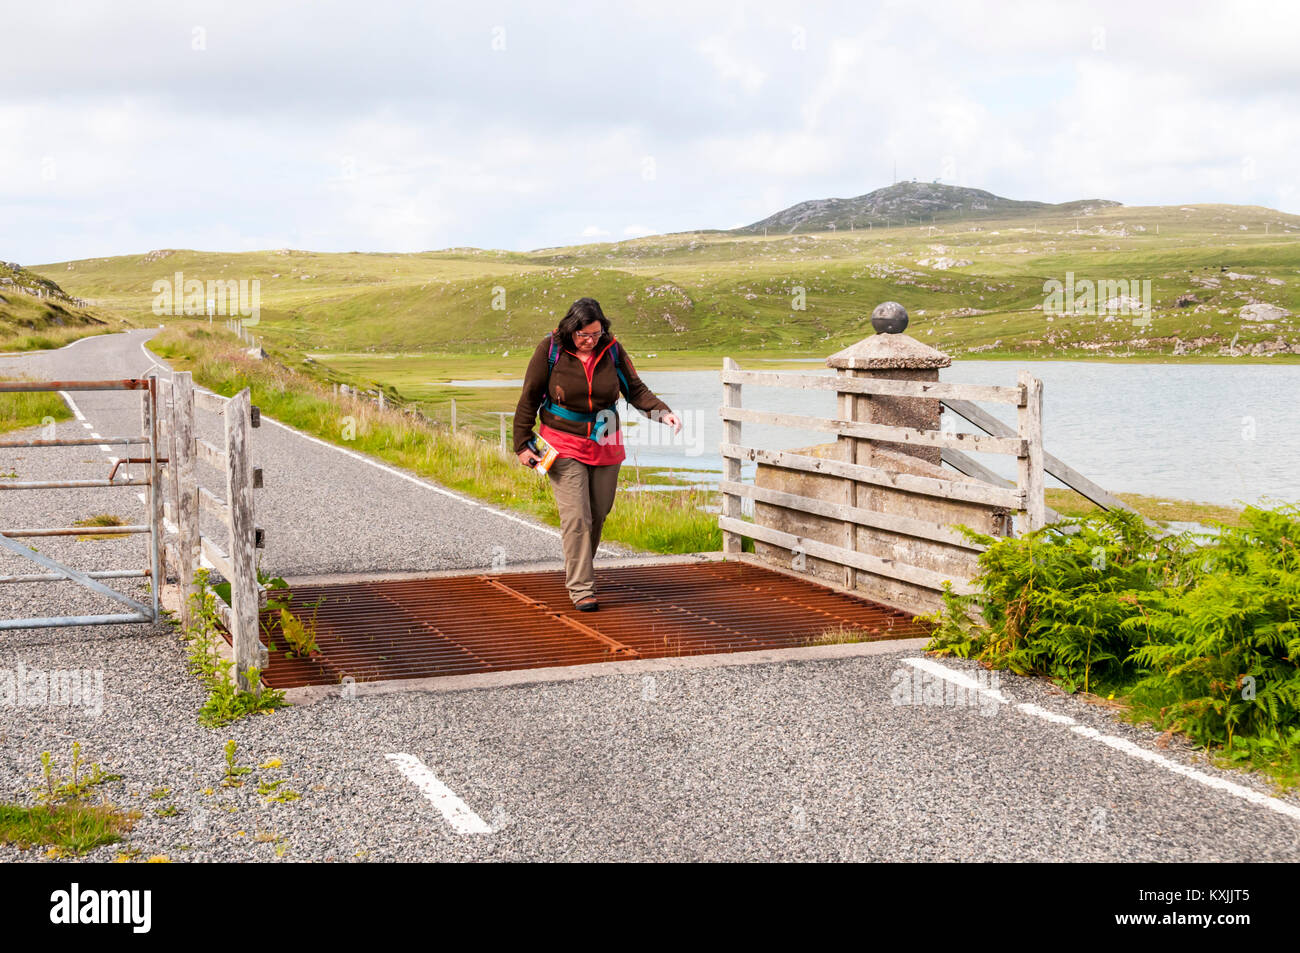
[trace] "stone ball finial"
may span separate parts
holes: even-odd
[[[876,332],[882,334],[900,334],[906,329],[909,320],[906,310],[899,302],[887,301],[877,306],[873,311],[871,317],[871,324]]]

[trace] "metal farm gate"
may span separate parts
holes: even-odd
[[[147,514],[145,523],[121,526],[75,526],[0,528],[0,547],[40,566],[46,573],[0,575],[0,583],[18,584],[69,581],[123,604],[130,612],[79,616],[47,616],[0,620],[0,630],[153,622],[160,618],[159,597],[162,572],[163,516],[160,473],[167,459],[159,457],[158,390],[155,378],[91,381],[0,381],[0,393],[43,392],[134,391],[142,393],[142,434],[122,436],[84,436],[55,438],[43,432],[36,438],[0,438],[0,449],[27,448],[125,447],[128,455],[114,463],[107,478],[97,479],[0,482],[0,494],[17,491],[147,486],[146,501]],[[81,571],[65,565],[19,541],[26,538],[106,535],[147,534],[149,538],[147,567]],[[149,578],[151,585],[151,601],[142,602],[104,584],[104,580]],[[118,476],[121,463],[147,464],[146,477]],[[131,456],[130,447],[144,448]]]
[[[0,491],[145,487],[146,521],[131,525],[0,529],[0,547],[42,567],[46,573],[0,575],[0,583],[21,584],[70,581],[125,605],[130,612],[79,616],[40,616],[0,620],[0,630],[157,622],[161,619],[160,597],[169,573],[178,584],[180,619],[188,626],[196,570],[202,567],[217,571],[231,586],[231,605],[216,599],[217,612],[230,637],[241,687],[256,689],[246,676],[249,668],[265,666],[265,651],[258,638],[258,614],[266,595],[256,576],[255,550],[263,545],[263,534],[253,521],[253,491],[262,485],[262,472],[252,465],[251,430],[261,423],[247,389],[229,399],[194,387],[190,373],[178,372],[169,377],[94,381],[0,381],[0,393],[41,392],[138,391],[142,396],[140,435],[102,436],[0,438],[0,449],[63,447],[125,447],[127,456],[113,459],[107,478],[97,479],[0,482]],[[30,548],[19,540],[32,537],[115,535],[148,535],[146,567],[76,570]],[[196,411],[200,409],[224,417],[224,446],[218,446],[196,434]],[[151,591],[148,603],[104,585],[103,580],[148,578]],[[198,464],[208,464],[224,477],[225,499],[199,483]],[[214,515],[226,532],[224,542],[200,532],[200,512]],[[146,476],[131,477],[129,466],[146,464]]]

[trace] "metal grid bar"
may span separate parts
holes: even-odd
[[[0,631],[24,629],[123,624],[132,623],[145,623],[155,621],[150,615],[143,613],[134,614],[113,614],[88,616],[38,617],[24,619],[0,620]]]
[[[68,481],[33,481],[0,483],[0,490],[49,489],[59,489],[144,486],[149,485],[149,480],[145,478],[128,478],[123,480],[105,479],[72,480]]]
[[[146,436],[112,436],[97,438],[93,437],[53,439],[0,440],[0,449],[63,447],[80,447],[106,445],[110,446],[117,445],[126,446],[147,444],[150,439]]]
[[[128,524],[130,525],[110,526],[56,527],[36,528],[28,528],[0,531],[0,536],[12,538],[69,536],[105,536],[139,534],[151,533],[151,526],[147,524]]]
[[[827,629],[850,628],[873,640],[928,636],[928,626],[897,610],[819,584],[746,563],[730,562],[598,569],[601,609],[595,614],[580,613],[570,605],[561,572],[520,573],[295,587],[290,605],[294,614],[315,626],[320,653],[311,659],[287,658],[277,613],[262,613],[265,640],[275,645],[262,678],[276,688],[337,683],[347,675],[358,681],[402,679],[580,664],[640,657],[655,658],[813,645]]]
[[[56,582],[69,581],[67,576],[56,573],[30,574],[6,575],[0,576],[0,584],[11,583],[42,582]],[[113,579],[146,578],[150,572],[146,569],[134,569],[130,570],[115,570],[89,571],[84,574],[89,578],[98,580]]]
[[[148,389],[147,379],[119,379],[121,380],[77,381],[39,381],[31,380],[9,381],[0,381],[0,393],[13,392],[56,392],[60,391],[71,392],[96,391],[139,391]]]
[[[134,599],[91,578],[82,572],[60,564],[48,557],[0,534],[0,547],[5,549],[36,563],[46,569],[62,575],[99,594],[124,604],[138,613],[147,615],[149,622],[157,618],[156,608],[150,615],[150,608]],[[61,620],[54,616],[50,621],[51,626],[77,624]]]

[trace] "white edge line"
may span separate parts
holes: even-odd
[[[76,420],[84,422],[86,418],[69,393],[65,391],[58,391],[59,394],[69,406],[73,412]]]
[[[484,509],[488,512],[532,529],[544,532],[557,538],[561,536],[560,531],[552,527],[537,524],[487,504],[446,489],[393,467],[379,462],[363,454],[339,446],[301,431],[262,413],[260,418],[303,439],[343,454],[385,472],[431,491],[441,494],[469,506]],[[156,366],[170,372],[170,368],[158,362],[145,347],[145,342],[140,343],[141,352]],[[618,552],[602,547],[597,552],[610,556],[618,556]]]
[[[412,755],[404,753],[390,753],[385,756],[443,815],[454,830],[461,834],[493,834],[493,828],[477,815],[422,762]]]
[[[1072,732],[1100,743],[1136,759],[1161,767],[1173,773],[1195,781],[1207,787],[1233,795],[1250,803],[1267,808],[1295,820],[1300,821],[1300,808],[1280,799],[1225,779],[1209,775],[1196,769],[1169,759],[1125,739],[1105,734],[1094,728],[1077,723],[1071,718],[1053,713],[1032,704],[1016,704],[1015,708],[1021,712],[1052,723],[1067,725]],[[1009,700],[998,691],[989,689],[964,673],[925,658],[908,658],[901,661],[958,685],[1010,704]]]

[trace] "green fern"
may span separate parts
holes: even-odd
[[[976,595],[960,596],[945,590],[929,650],[973,659],[1022,674],[1046,676],[1066,689],[1123,695],[1133,717],[1184,733],[1201,744],[1219,748],[1224,756],[1294,778],[1300,766],[1300,505],[1245,509],[1240,527],[1220,526],[1217,535],[1202,541],[1187,535],[1157,538],[1136,515],[1120,512],[1062,522],[1017,539],[982,539],[989,547],[980,555]]]

